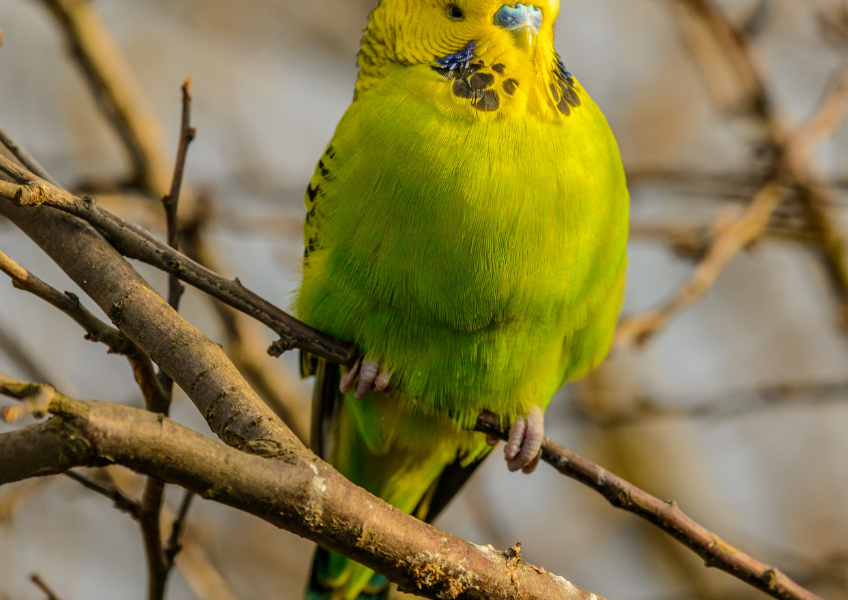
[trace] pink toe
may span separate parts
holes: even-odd
[[[364,399],[371,389],[379,374],[380,368],[380,362],[368,359],[364,362],[360,370],[359,380],[356,386],[355,397],[358,401]]]
[[[512,461],[519,454],[525,434],[527,422],[523,416],[517,415],[510,429],[508,441],[504,451],[507,461]]]
[[[375,388],[380,391],[385,391],[388,386],[390,377],[390,371],[385,371],[380,374],[374,385]]]
[[[532,463],[537,463],[538,459],[544,439],[544,416],[540,408],[536,406],[531,406],[527,415],[527,426],[520,452],[516,458],[522,462],[521,469],[530,468],[530,473],[536,466]]]
[[[340,389],[341,393],[345,394],[352,390],[356,381],[360,368],[361,362],[361,358],[356,361],[353,368],[345,367],[344,366],[340,383]]]

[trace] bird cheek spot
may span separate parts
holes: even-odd
[[[490,112],[498,110],[500,104],[500,100],[498,94],[492,90],[485,91],[480,99],[472,104],[476,109],[485,112]]]
[[[480,93],[494,84],[494,78],[491,74],[485,73],[477,73],[470,78],[469,83],[473,91]]]
[[[515,93],[518,87],[519,83],[516,79],[508,79],[503,82],[502,86],[505,93],[511,96]]]
[[[452,89],[453,94],[460,98],[471,99],[475,97],[473,90],[469,82],[464,79],[458,79],[453,82]]]

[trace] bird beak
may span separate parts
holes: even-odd
[[[543,14],[540,8],[516,3],[502,6],[496,13],[494,19],[496,25],[510,32],[514,38],[517,47],[528,52],[533,49],[543,22]]]

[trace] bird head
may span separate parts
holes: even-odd
[[[357,95],[377,85],[380,80],[403,69],[429,66],[436,83],[439,76],[456,101],[471,108],[471,113],[504,113],[511,107],[532,108],[556,117],[564,116],[580,104],[576,83],[554,50],[554,28],[559,11],[559,0],[530,0],[526,3],[508,3],[503,0],[382,0],[372,13],[364,35],[359,59],[360,71]]]

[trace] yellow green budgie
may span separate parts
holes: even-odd
[[[347,478],[408,513],[430,521],[444,506],[491,449],[484,436],[468,431],[481,411],[491,411],[512,424],[505,452],[510,470],[533,471],[543,437],[543,411],[563,382],[581,377],[603,360],[608,351],[623,298],[628,222],[628,193],[618,148],[604,116],[556,53],[553,40],[560,0],[536,0],[534,4],[504,4],[502,0],[383,0],[371,14],[363,39],[354,99],[320,161],[307,191],[306,251],[296,310],[301,319],[318,329],[357,344],[365,357],[352,371],[306,359],[303,366],[317,375],[312,445]],[[305,598],[341,600],[387,597],[387,581],[354,562],[319,548]]]

